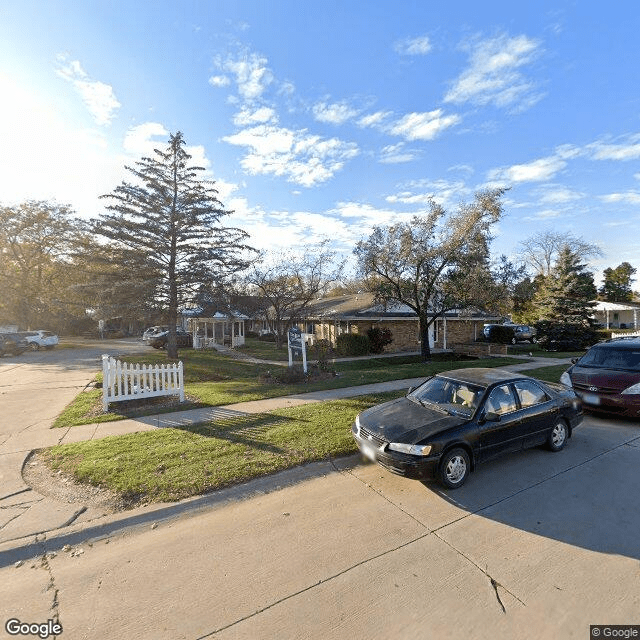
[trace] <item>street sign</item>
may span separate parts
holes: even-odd
[[[296,327],[292,327],[288,332],[289,367],[293,367],[293,356],[302,356],[303,362],[303,369],[306,375],[307,371],[306,350],[306,345],[303,339],[301,330]]]

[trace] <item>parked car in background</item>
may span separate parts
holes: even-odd
[[[592,411],[638,418],[640,414],[640,337],[625,337],[613,339],[594,345],[582,357],[573,360],[573,364],[561,377],[561,383],[573,388],[583,401],[585,408]]]
[[[156,349],[162,349],[166,348],[168,340],[169,330],[153,335],[149,340],[148,344]],[[177,330],[176,335],[177,347],[189,347],[193,346],[193,338],[191,333],[181,330]]]
[[[446,488],[460,488],[477,464],[503,454],[545,444],[553,451],[560,451],[583,418],[582,403],[574,391],[561,384],[546,382],[505,370],[486,368],[467,368],[436,374],[404,397],[365,410],[358,415],[352,428],[352,434],[362,454],[393,473],[416,479],[437,478]]]
[[[148,344],[153,337],[158,335],[169,330],[169,326],[153,326],[146,329],[143,333],[142,337],[143,341]]]
[[[28,344],[26,340],[17,333],[0,333],[0,356],[9,355],[17,355],[24,352],[28,349]]]
[[[36,351],[41,348],[52,349],[59,344],[59,339],[57,335],[49,331],[40,330],[29,332],[21,332],[20,335],[26,339],[29,349]]]
[[[536,329],[528,325],[517,325],[505,325],[512,327],[514,331],[514,343],[522,341],[527,341],[536,342]]]
[[[526,341],[536,342],[536,328],[526,325],[504,323],[506,324],[484,324],[483,333],[488,340],[500,343],[507,343],[515,344],[519,342]]]

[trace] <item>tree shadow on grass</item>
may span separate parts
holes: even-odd
[[[268,438],[268,432],[275,427],[288,423],[300,422],[298,419],[266,413],[249,414],[224,408],[211,408],[208,423],[176,425],[173,428],[209,438],[215,438],[237,444],[243,444],[261,450],[279,454],[286,454],[287,450],[273,444]]]

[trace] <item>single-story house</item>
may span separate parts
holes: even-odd
[[[327,339],[334,345],[338,335],[345,333],[365,333],[371,328],[376,327],[390,329],[394,341],[384,350],[390,352],[419,350],[421,342],[418,317],[408,306],[401,304],[384,305],[376,302],[372,293],[359,293],[319,299],[311,303],[306,310],[304,320],[297,323],[301,331],[315,335],[315,339]],[[484,323],[497,322],[502,319],[475,311],[452,311],[436,319],[430,328],[429,339],[431,348],[447,349],[453,344],[473,342],[483,334]]]
[[[600,301],[596,301],[596,306],[594,309],[594,315],[597,322],[603,325],[607,328],[626,328],[636,329],[640,328],[640,304],[628,303],[616,303]]]

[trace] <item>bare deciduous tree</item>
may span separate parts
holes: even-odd
[[[311,301],[319,297],[327,291],[329,286],[340,279],[344,266],[344,262],[336,263],[336,253],[328,249],[329,240],[317,244],[304,246],[301,252],[291,252],[263,255],[260,263],[254,265],[246,279],[248,284],[267,300],[270,306],[268,312],[276,330],[277,348],[281,347],[283,337],[292,325],[303,318],[305,310]]]
[[[562,250],[565,246],[571,251],[584,259],[601,256],[603,251],[596,245],[588,242],[582,238],[574,236],[571,232],[562,232],[547,230],[538,233],[528,238],[520,243],[520,252],[522,260],[531,268],[535,275],[547,276],[551,273],[553,266],[559,257]]]

